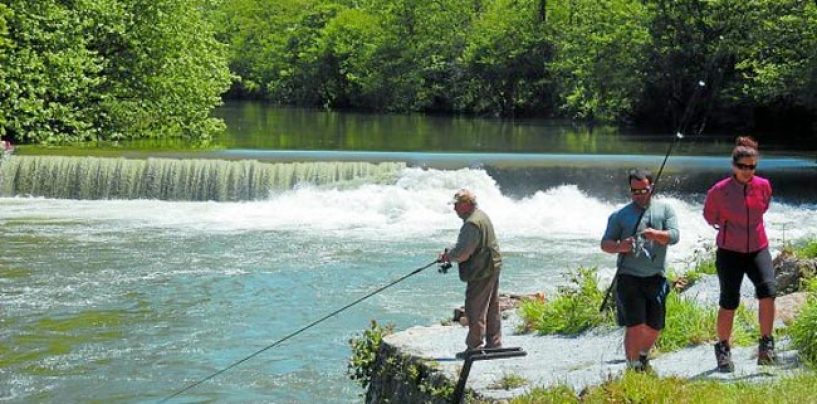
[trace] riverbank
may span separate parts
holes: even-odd
[[[796,328],[812,327],[795,316],[805,307],[806,317],[813,316],[813,307],[805,306],[808,294],[815,292],[814,281],[799,281],[813,275],[814,258],[798,259],[784,253],[776,262],[779,282],[787,292],[803,289],[778,298],[776,330],[778,362],[775,366],[757,366],[755,344],[733,347],[733,359],[737,369],[732,373],[719,373],[716,368],[711,342],[694,342],[697,337],[689,336],[689,341],[680,349],[662,348],[651,353],[654,374],[633,376],[626,368],[623,350],[623,329],[603,324],[577,335],[547,335],[519,332],[531,329],[531,323],[509,310],[503,323],[504,347],[521,347],[528,354],[523,357],[474,362],[468,378],[467,391],[474,399],[490,402],[517,402],[616,401],[616,395],[627,400],[642,396],[647,391],[667,390],[683,393],[682,397],[665,397],[660,401],[703,402],[726,397],[739,402],[734,390],[735,384],[745,386],[751,397],[762,396],[797,381],[790,397],[799,401],[817,398],[817,392],[806,387],[817,383],[817,374],[808,366],[812,342],[803,343],[803,336]],[[379,402],[382,397],[398,397],[400,402],[446,402],[462,371],[463,362],[454,358],[467,332],[467,326],[451,325],[417,327],[383,336],[372,371],[366,402]],[[702,275],[693,285],[678,293],[679,299],[710,307],[717,295],[718,283],[715,275]],[[757,308],[753,301],[753,289],[747,281],[741,290],[742,300],[750,316],[756,317]],[[805,270],[791,283],[783,282],[782,277],[788,276],[785,267],[798,267]],[[684,393],[696,392],[698,398],[689,401]],[[804,251],[813,246],[813,241],[798,251]],[[797,346],[806,348],[810,352],[798,352]],[[667,327],[676,327],[669,318]],[[713,323],[703,327],[712,329]]]

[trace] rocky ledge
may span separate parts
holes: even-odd
[[[474,398],[488,402],[504,402],[535,387],[571,386],[577,393],[590,386],[597,385],[624,372],[623,328],[595,329],[575,337],[553,335],[521,334],[516,332],[521,320],[510,309],[503,323],[503,342],[506,347],[521,347],[528,355],[523,357],[474,362],[466,386],[466,392]],[[463,349],[467,328],[457,322],[450,325],[418,326],[385,337],[378,353],[366,399],[368,403],[394,402],[405,403],[446,403],[456,385],[464,362],[455,358],[455,354]],[[654,371],[660,376],[675,376],[690,379],[707,379],[757,382],[768,381],[803,370],[796,352],[791,346],[785,337],[777,341],[779,364],[775,366],[757,366],[756,361],[756,347],[733,347],[733,357],[736,367],[735,373],[725,374],[716,371],[712,344],[693,346],[674,352],[659,355],[651,360]],[[710,276],[702,279],[682,294],[697,300],[706,305],[717,305],[718,282],[716,277]],[[779,297],[778,318],[790,319],[805,300],[801,293]],[[747,280],[742,287],[742,300],[751,310],[756,307],[751,284]],[[782,326],[784,321],[778,321],[776,326]]]

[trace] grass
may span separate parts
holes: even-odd
[[[761,404],[776,403],[798,403],[814,402],[817,397],[817,374],[811,372],[781,379],[775,383],[752,384],[747,382],[727,383],[716,381],[691,381],[673,377],[661,378],[650,374],[626,372],[622,376],[611,380],[601,385],[589,388],[579,396],[568,387],[560,386],[548,389],[536,388],[526,395],[511,400],[513,404],[543,403],[720,403]]]
[[[685,298],[673,291],[667,298],[666,319],[666,325],[656,343],[656,350],[663,352],[671,352],[692,345],[696,345],[716,341],[716,328],[717,308],[711,307],[703,307],[693,300]],[[732,345],[749,345],[755,342],[759,335],[759,327],[756,317],[753,313],[741,306],[736,313],[732,336]]]
[[[605,293],[599,290],[594,268],[580,268],[570,274],[570,282],[559,290],[559,294],[554,299],[544,302],[530,299],[523,301],[518,310],[523,321],[522,331],[535,331],[542,334],[576,335],[591,328],[606,325],[614,325],[611,311],[598,312]],[[693,300],[685,298],[673,291],[667,298],[667,310],[666,325],[656,345],[657,351],[670,352],[692,345],[715,341],[717,307],[704,307]],[[733,331],[733,345],[747,345],[755,342],[759,334],[757,321],[754,314],[741,306],[736,315]]]
[[[678,289],[683,290],[688,288],[705,276],[710,275],[715,275],[717,271],[715,263],[715,250],[709,246],[704,248],[696,249],[693,253],[691,260],[686,262],[692,267],[682,274],[677,274],[671,267],[667,272],[667,277],[671,280],[674,285],[683,286]]]
[[[801,258],[806,258],[808,259],[817,258],[817,240],[811,240],[800,246],[794,248],[795,255]]]
[[[501,379],[494,384],[490,385],[489,388],[498,389],[509,390],[525,386],[530,382],[523,377],[518,375],[512,374],[505,374]]]
[[[569,284],[559,288],[558,295],[550,301],[542,302],[531,299],[525,300],[520,304],[519,313],[524,322],[523,331],[536,331],[542,334],[553,334],[576,335],[588,329],[604,324],[613,324],[612,312],[606,310],[600,313],[599,308],[604,297],[604,292],[599,289],[595,268],[580,268],[569,273]]]

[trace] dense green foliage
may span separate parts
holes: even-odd
[[[213,28],[205,13],[212,6],[209,0],[3,0],[0,4],[0,134],[23,143],[57,143],[96,140],[114,140],[147,137],[184,137],[202,140],[221,129],[222,123],[209,117],[210,110],[220,103],[220,94],[227,89],[230,79],[225,46],[215,40]]]
[[[676,126],[681,120],[700,79],[706,82],[689,114],[688,130],[699,128],[706,122],[744,130],[786,125],[817,133],[817,13],[815,2],[799,0],[651,0],[582,0],[560,1],[532,0],[237,0],[224,3],[211,15],[219,29],[218,37],[230,47],[230,65],[241,78],[234,87],[231,96],[264,98],[282,103],[340,108],[352,107],[391,111],[457,111],[499,115],[538,114],[597,120],[631,121]]]

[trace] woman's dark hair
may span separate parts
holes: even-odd
[[[741,136],[736,139],[736,145],[732,152],[732,156],[733,162],[738,162],[741,158],[748,157],[756,157],[759,155],[758,150],[758,144],[756,140],[751,137],[747,136]]]

